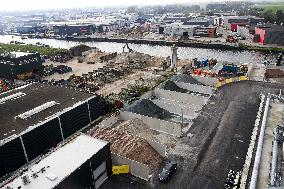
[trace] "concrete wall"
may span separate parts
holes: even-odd
[[[126,121],[135,118],[137,118],[141,120],[150,128],[157,131],[162,132],[176,136],[181,136],[181,125],[176,123],[166,121],[154,118],[149,117],[134,113],[125,111],[121,111],[121,113],[120,115],[122,119]]]
[[[156,99],[164,103],[169,104],[176,104],[174,105],[178,104],[188,108],[189,109],[190,109],[195,112],[200,111],[202,109],[203,105],[198,105],[190,103],[188,103],[172,99],[162,98],[158,98],[160,99]]]
[[[117,122],[119,119],[120,121],[120,116],[118,115],[112,115],[112,116],[105,119],[99,124],[100,128],[102,125],[102,127],[106,127],[111,126]]]
[[[253,158],[254,149],[255,149],[257,141],[259,127],[263,112],[265,100],[265,96],[264,95],[260,95],[260,98],[261,100],[259,108],[255,122],[254,127],[251,138],[249,146],[247,153],[245,162],[243,166],[242,176],[241,181],[240,189],[245,189],[246,187],[246,185],[250,176],[249,173],[251,165]]]
[[[141,99],[148,99],[152,97],[153,95],[153,90],[152,90],[150,91],[149,91],[144,94],[139,98]]]
[[[248,73],[247,71],[246,76],[250,79],[253,72],[255,68],[254,68],[253,64],[248,64]]]
[[[162,144],[158,142],[152,140],[146,139],[145,139],[155,150],[156,151],[163,157],[167,156],[166,155],[166,147]]]
[[[156,88],[154,91],[155,96],[159,98],[172,99],[173,99],[180,102],[196,105],[202,105],[202,106],[207,102],[208,98],[206,97],[189,94],[172,91],[161,89]]]
[[[182,113],[187,116],[191,118],[189,119],[193,119],[197,116],[196,109],[190,107],[190,105],[186,104],[179,103],[176,101],[170,101],[155,99],[154,99],[151,101],[160,107],[172,113],[179,114],[181,115]]]
[[[210,77],[205,77],[197,76],[193,74],[191,76],[195,79],[201,83],[204,83],[202,84],[214,87],[218,80],[216,78]]]
[[[130,174],[134,175],[135,176],[144,180],[148,181],[150,177],[150,171],[148,166],[144,164],[138,162],[125,157],[123,157],[117,154],[113,153],[111,153],[112,163],[114,165],[129,165],[130,167]]]
[[[179,87],[190,91],[206,94],[211,94],[209,95],[213,94],[213,88],[209,86],[205,86],[194,84],[187,83],[181,82],[175,82],[175,84]]]

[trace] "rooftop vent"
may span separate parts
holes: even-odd
[[[3,104],[10,100],[16,99],[26,95],[26,93],[21,92],[17,92],[19,93],[16,93],[12,95],[2,98],[0,98],[0,104]]]
[[[26,119],[40,112],[53,106],[57,104],[60,104],[54,101],[49,101],[51,102],[48,102],[42,105],[32,109],[32,110],[26,112],[15,117],[16,118]]]

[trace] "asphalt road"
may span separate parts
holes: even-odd
[[[242,171],[242,170],[250,140],[251,135],[260,101],[259,98],[260,93],[279,93],[280,88],[284,89],[284,85],[265,83],[250,81],[243,81],[245,82],[233,83],[219,88],[215,95],[210,98],[208,102],[203,108],[200,114],[195,120],[189,131],[193,136],[183,138],[184,142],[188,143],[193,150],[192,156],[186,157],[169,157],[169,159],[177,161],[178,165],[178,169],[171,179],[168,183],[160,183],[156,174],[148,183],[128,175],[114,176],[105,183],[101,188],[121,189],[129,188],[133,189],[148,188],[171,189],[218,189],[222,188],[227,174],[230,169],[237,171]]]

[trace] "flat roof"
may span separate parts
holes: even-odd
[[[71,89],[63,87],[53,86],[46,84],[38,83],[35,83],[20,87],[5,93],[0,94],[0,99],[8,99],[4,103],[0,104],[0,113],[1,117],[0,128],[0,141],[9,137],[13,135],[17,135],[26,130],[30,127],[44,121],[48,118],[65,109],[72,106],[80,101],[84,101],[93,96],[93,95],[87,93],[75,91]],[[29,111],[46,103],[53,101],[59,104],[52,106],[47,108],[41,111],[26,119],[14,118],[17,116],[24,113]],[[12,97],[16,94],[16,98]],[[23,94],[18,96],[17,94]]]
[[[16,178],[8,184],[2,188],[9,186],[13,188],[17,188],[21,185],[21,189],[52,189],[58,185],[66,178],[84,163],[105,146],[109,143],[108,142],[93,138],[93,137],[81,134],[72,141],[68,143],[62,147],[58,149],[46,157],[36,164],[32,165],[29,170],[22,175]],[[30,183],[26,185],[23,184],[21,177],[25,175],[29,175]],[[31,176],[33,172],[39,172],[37,178],[32,178]],[[41,168],[45,168],[46,172],[40,172]],[[54,179],[48,179],[52,177]]]
[[[13,55],[15,55],[15,58],[20,58],[18,57],[26,56],[34,53],[23,52],[19,52],[13,51],[8,54]]]
[[[284,26],[278,25],[268,24],[264,24],[262,25],[258,25],[254,27],[269,31],[278,31],[283,32],[284,30]]]

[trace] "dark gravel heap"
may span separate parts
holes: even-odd
[[[178,74],[180,75],[175,75],[171,77],[171,79],[172,81],[181,82],[195,84],[200,85],[204,85],[198,81],[190,75],[186,74]]]
[[[133,104],[133,106],[128,107],[127,111],[128,111],[146,116],[161,119],[170,119],[172,115],[170,112],[160,107],[155,104],[150,100],[146,99],[141,99],[143,100],[136,102],[138,103]]]
[[[183,89],[177,86],[173,81],[169,80],[168,80],[164,83],[163,88],[163,89],[173,91],[184,93],[185,93],[189,92],[185,89]]]

